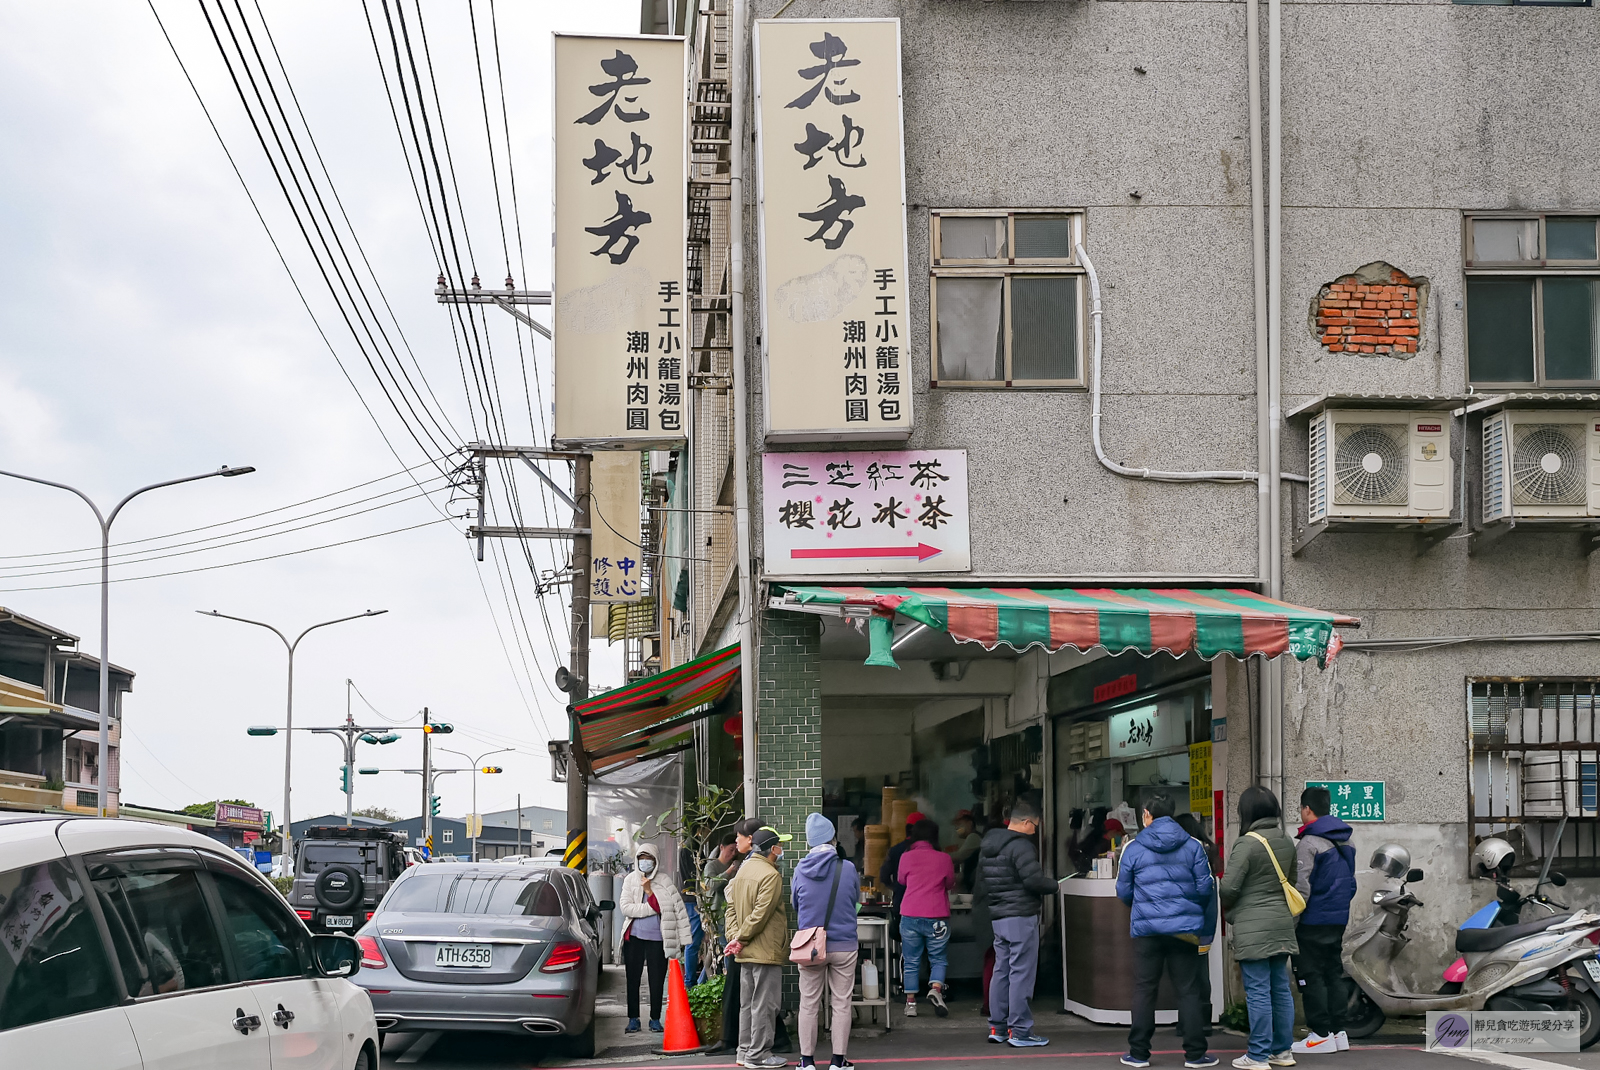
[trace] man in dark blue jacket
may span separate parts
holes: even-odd
[[[1207,1054],[1205,1028],[1210,1018],[1201,1002],[1199,981],[1200,947],[1212,943],[1216,922],[1212,874],[1203,846],[1174,821],[1175,803],[1165,792],[1150,796],[1141,817],[1145,827],[1123,851],[1117,882],[1117,895],[1132,908],[1130,928],[1134,946],[1134,984],[1128,1054],[1120,1062],[1131,1067],[1149,1067],[1157,991],[1164,968],[1176,990],[1187,1068],[1216,1067],[1218,1059]]]
[[[1349,844],[1352,828],[1339,818],[1331,816],[1331,795],[1326,787],[1309,787],[1301,794],[1301,822],[1297,850],[1297,888],[1307,901],[1307,908],[1298,919],[1299,952],[1294,964],[1310,1033],[1291,1047],[1298,1054],[1333,1052],[1349,1049],[1343,1021],[1348,996],[1340,952],[1355,890],[1355,850]]]

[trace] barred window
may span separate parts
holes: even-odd
[[[1517,875],[1536,875],[1549,857],[1554,859],[1552,867],[1570,876],[1600,876],[1600,696],[1600,677],[1493,677],[1469,679],[1468,741],[1469,775],[1469,850],[1491,835],[1506,839],[1517,852]]]

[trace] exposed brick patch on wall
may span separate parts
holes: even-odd
[[[1329,352],[1392,356],[1406,359],[1418,351],[1428,288],[1427,278],[1413,277],[1385,262],[1375,262],[1322,287],[1312,303],[1310,331]]]
[[[821,621],[816,616],[785,613],[766,613],[759,620],[757,691],[758,816],[767,824],[796,837],[786,845],[783,863],[784,901],[789,907],[791,928],[795,921],[790,896],[794,866],[805,854],[805,816],[822,808],[820,681],[821,659]],[[798,977],[795,966],[785,967],[784,1006],[798,1007]]]

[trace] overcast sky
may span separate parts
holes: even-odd
[[[493,556],[479,567],[462,532],[464,503],[422,494],[400,472],[411,465],[428,491],[444,482],[389,407],[316,272],[196,5],[162,0],[158,10],[358,394],[318,335],[148,7],[141,2],[0,3],[0,449],[0,467],[78,486],[105,507],[136,486],[230,465],[255,465],[257,474],[155,491],[127,506],[112,539],[142,556],[113,564],[113,580],[238,562],[423,525],[418,529],[272,560],[111,585],[111,659],[138,674],[126,707],[122,800],[161,808],[236,796],[281,813],[284,740],[247,738],[246,725],[283,723],[285,653],[266,630],[196,615],[199,608],[270,621],[287,631],[372,608],[389,614],[314,631],[296,657],[296,725],[342,722],[349,678],[380,713],[398,721],[427,706],[458,730],[440,743],[473,753],[515,745],[493,760],[506,774],[478,777],[480,812],[524,802],[563,806],[563,789],[549,782],[545,740],[566,734],[564,710],[547,678],[566,659],[563,598],[549,600],[554,652],[518,546],[505,544],[532,647],[523,645]],[[432,297],[436,266],[384,92],[361,4],[265,1],[261,7],[340,199],[423,374],[462,441],[473,435],[448,314]],[[528,288],[549,287],[549,65],[552,30],[636,33],[638,0],[518,3],[496,5],[502,60]],[[97,528],[87,507],[65,492],[0,477],[0,605],[80,635],[85,652],[98,653]],[[423,4],[433,69],[466,216],[458,231],[486,285],[503,285],[505,266],[466,0]],[[513,320],[492,307],[486,320],[510,436],[525,445],[538,435],[540,401],[526,402]],[[296,732],[294,816],[340,811],[339,746],[332,738]],[[520,274],[487,0],[475,6],[513,271]],[[356,804],[419,812],[420,778],[396,773],[358,778]],[[420,763],[416,732],[395,745],[361,748],[358,765],[397,768]],[[527,367],[530,396],[550,397],[548,345],[541,338]],[[470,776],[441,778],[446,814],[470,811]],[[618,683],[621,662],[600,645],[592,675],[597,688]],[[540,523],[534,484],[521,483],[529,523]],[[174,535],[280,508],[258,519]],[[380,4],[372,2],[378,36],[387,45]],[[357,699],[357,721],[380,723]]]

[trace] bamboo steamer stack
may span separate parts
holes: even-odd
[[[906,822],[915,804],[913,799],[897,797],[893,802],[890,813],[889,822],[889,835],[891,844],[897,844],[906,838]]]
[[[877,824],[864,826],[865,847],[863,865],[865,875],[875,878],[881,869],[887,855],[889,844],[889,829],[886,825]]]

